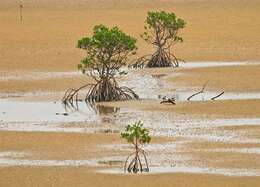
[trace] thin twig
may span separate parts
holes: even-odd
[[[207,85],[209,81],[207,81],[203,86],[201,90],[200,91],[193,94],[186,99],[189,101],[190,101],[190,99],[197,95],[202,94],[200,93],[204,93],[204,90]]]
[[[211,100],[214,100],[218,98],[224,94],[224,92],[222,92],[216,96],[212,97]]]

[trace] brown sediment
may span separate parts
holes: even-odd
[[[159,10],[174,11],[180,17],[187,21],[187,26],[181,34],[185,41],[174,49],[177,56],[189,61],[260,61],[260,19],[259,15],[260,5],[258,0],[245,1],[241,0],[213,1],[204,0],[200,1],[187,0],[163,1],[117,1],[113,0],[105,1],[73,1],[43,0],[35,1],[29,0],[24,3],[23,22],[19,23],[18,5],[16,1],[2,0],[0,4],[0,71],[10,72],[14,71],[23,72],[47,71],[56,72],[77,71],[76,66],[85,54],[75,47],[78,39],[91,34],[92,27],[97,24],[117,25],[124,31],[138,38],[139,56],[152,53],[153,49],[145,44],[138,36],[144,31],[143,24],[148,10]],[[0,166],[0,186],[127,186],[170,186],[217,187],[224,186],[235,187],[240,186],[259,187],[260,177],[232,177],[216,175],[177,173],[173,174],[126,175],[114,175],[97,173],[95,167],[60,167],[20,166],[4,167]],[[126,150],[106,150],[102,145],[117,145],[123,143],[118,133],[100,133],[86,134],[82,133],[22,132],[2,132],[0,134],[0,152],[9,151],[26,152],[30,153],[26,159],[48,159],[53,160],[94,159],[112,156],[127,155]],[[206,90],[238,92],[259,92],[260,65],[250,66],[193,68],[139,70],[139,74],[166,75],[166,80],[174,93],[176,85],[191,88],[201,88],[204,83],[209,80]],[[260,101],[256,99],[241,100],[184,102],[177,102],[177,105],[160,105],[158,101],[137,101],[106,103],[106,105],[132,108],[147,111],[156,111],[177,113],[191,115],[195,114],[215,117],[260,118]],[[259,154],[248,154],[232,152],[232,149],[259,148],[259,143],[250,143],[218,142],[183,138],[183,154],[189,154],[193,155],[193,160],[189,161],[213,167],[233,168],[240,167],[247,168],[260,167]],[[0,80],[1,93],[64,92],[67,88],[80,86],[92,80],[79,76],[62,78],[52,77],[46,79],[28,79]],[[198,131],[207,133],[213,130],[220,131],[243,132],[243,137],[259,139],[259,127],[251,125],[237,126],[233,126],[212,128]],[[178,138],[153,137],[153,143],[163,144],[169,142],[177,143]],[[52,99],[39,96],[37,100],[50,100]],[[21,99],[32,100],[36,98],[29,97]],[[103,125],[106,129],[112,126]],[[60,96],[50,96],[56,99]],[[159,154],[154,151],[152,155]]]
[[[195,174],[167,174],[141,175],[116,175],[96,173],[85,167],[79,167],[75,168],[67,167],[23,167],[25,168],[17,167],[12,167],[10,168],[0,168],[0,173],[1,177],[0,182],[0,186],[9,186],[11,187],[20,186],[86,186],[101,187],[105,186],[109,187],[122,186],[122,184],[127,187],[137,186],[158,187],[158,186],[169,187],[175,186],[182,187],[192,186],[193,187],[218,187],[222,186],[235,187],[241,186],[250,187],[259,187],[259,177],[232,177],[217,175]]]
[[[256,109],[260,107],[260,101],[257,99],[251,99],[247,100],[232,100],[210,101],[197,101],[183,102],[179,102],[175,105],[160,105],[159,101],[146,100],[138,101],[115,102],[113,103],[101,103],[108,106],[119,107],[125,107],[143,110],[146,111],[155,111],[168,112],[173,113],[188,114],[192,115],[193,114],[209,116],[215,117],[219,116],[220,117],[260,117],[260,112]]]
[[[259,181],[259,177],[231,177],[219,175],[195,174],[184,174],[180,173],[170,174],[165,174],[135,175],[104,174],[96,172],[96,167],[81,166],[75,167],[71,166],[69,167],[63,166],[57,167],[43,166],[45,167],[29,166],[14,166],[10,167],[0,167],[0,176],[1,174],[0,185],[3,186],[47,186],[51,185],[60,186],[119,186],[124,182],[124,186],[130,186],[138,184],[144,186],[170,186],[174,185],[183,186],[217,186],[221,185],[235,186],[243,184],[245,186],[257,186]],[[1,151],[23,151],[33,154],[28,158],[33,159],[56,159],[60,160],[73,159],[89,159],[106,157],[108,156],[125,154],[125,151],[109,151],[101,146],[105,144],[118,144],[122,143],[118,134],[89,134],[67,133],[36,133],[14,132],[1,132],[1,141],[0,147]],[[243,166],[251,166],[258,163],[257,155],[252,155],[247,160],[242,154],[233,154],[221,153],[200,152],[194,153],[195,162],[204,162],[211,158],[217,162],[213,162],[211,166],[235,167],[237,163],[231,160],[242,155]],[[208,144],[196,142],[191,145],[192,149],[196,149],[198,144],[200,149],[210,150],[215,148],[232,147],[231,145],[222,145],[219,143],[210,143],[210,147],[207,146]],[[177,141],[171,138],[153,138],[153,143],[158,143],[162,144],[168,142]],[[227,160],[227,164],[218,161]],[[159,153],[154,152],[150,154],[155,155]]]
[[[23,23],[19,23],[18,9],[18,5],[15,1],[1,0],[0,25],[1,29],[0,34],[0,54],[1,58],[0,67],[1,70],[37,70],[60,71],[75,70],[77,65],[83,57],[84,53],[75,47],[78,39],[85,35],[91,34],[92,27],[97,24],[117,25],[124,31],[133,35],[139,39],[139,55],[149,54],[153,51],[152,47],[148,47],[143,40],[138,37],[144,31],[143,26],[147,11],[152,10],[158,10],[173,11],[180,17],[187,21],[187,26],[181,34],[184,39],[184,43],[176,46],[174,50],[177,56],[188,61],[235,61],[260,60],[260,40],[259,9],[260,5],[258,0],[245,1],[241,0],[233,1],[186,1],[171,1],[167,0],[162,3],[158,0],[152,1],[123,1],[119,3],[113,0],[107,2],[103,1],[74,2],[62,1],[32,1],[32,0],[24,2]]]
[[[25,93],[38,91],[39,92],[43,91],[44,92],[57,92],[61,91],[63,92],[67,89],[71,87],[72,87],[76,88],[81,86],[86,83],[90,83],[92,82],[91,78],[87,78],[82,75],[82,77],[62,78],[54,78],[35,80],[22,80],[22,77],[21,80],[8,80],[0,81],[1,88],[1,92],[4,93],[25,92]]]
[[[2,131],[0,138],[0,151],[23,151],[28,152],[33,154],[29,158],[40,159],[56,159],[60,160],[73,159],[86,159],[95,158],[113,155],[113,152],[109,152],[103,149],[100,145],[109,144],[120,144],[124,143],[120,137],[120,133],[95,133],[91,134],[81,133],[72,133],[34,132],[14,132]],[[152,143],[165,142],[170,141],[175,139],[173,138],[161,137],[154,137]],[[120,153],[119,150],[116,154]]]
[[[260,81],[256,81],[260,79],[260,65],[242,65],[240,66],[214,67],[200,68],[180,69],[176,70],[177,76],[167,78],[169,81],[180,86],[198,87],[201,88],[204,83],[208,80],[208,84],[205,91],[212,90],[240,92],[256,92],[260,90]]]

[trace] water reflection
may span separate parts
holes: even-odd
[[[120,109],[119,107],[115,107],[103,105],[102,104],[94,103],[83,101],[79,100],[81,101],[72,102],[74,103],[68,102],[70,103],[64,103],[63,101],[62,105],[66,111],[66,112],[71,113],[78,112],[84,114],[84,113],[88,115],[89,113],[89,111],[93,111],[95,114],[100,115],[109,115],[117,113],[121,110]]]

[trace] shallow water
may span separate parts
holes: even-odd
[[[256,99],[260,99],[260,92],[224,92],[224,94],[214,100],[239,100]],[[176,98],[176,101],[187,101],[187,98],[198,91],[200,90],[198,88],[197,90],[190,91],[192,90],[182,91],[175,91],[177,92],[171,95],[167,94],[165,95],[169,97],[171,98],[172,97]],[[211,99],[212,98],[220,94],[221,92],[208,91],[204,91],[206,92],[195,96],[190,99],[192,101],[210,101]]]
[[[258,143],[260,140],[243,136],[237,132],[229,130],[217,129],[211,130],[214,128],[221,127],[250,125],[257,126],[260,124],[260,118],[214,118],[214,117],[184,114],[180,114],[172,112],[151,111],[147,111],[125,108],[117,108],[101,106],[98,107],[94,110],[84,103],[79,103],[79,111],[72,109],[65,109],[61,103],[47,102],[22,102],[5,100],[1,100],[0,105],[0,130],[17,131],[71,132],[102,132],[107,130],[101,125],[104,123],[109,124],[110,132],[123,130],[126,125],[137,120],[142,120],[150,130],[153,135],[158,136],[166,136],[187,137],[195,139],[201,139],[209,141],[214,141],[250,143]],[[73,123],[77,121],[77,125]]]
[[[218,168],[202,167],[182,166],[176,166],[170,167],[172,166],[165,167],[167,166],[163,166],[159,167],[151,167],[149,173],[141,173],[143,174],[147,174],[166,173],[191,173],[210,174],[220,175],[231,176],[260,176],[260,169],[240,169]],[[126,174],[122,169],[116,168],[112,168],[114,169],[107,169],[99,170],[97,171],[103,173],[118,174]]]
[[[97,166],[97,161],[91,160],[45,160],[29,159],[25,158],[31,154],[28,153],[11,151],[7,151],[9,152],[0,152],[0,165],[1,167],[20,166],[38,166],[42,167],[47,166],[71,166],[75,167],[80,166]]]
[[[44,79],[63,78],[67,78],[78,77],[82,76],[81,72],[77,71],[59,72],[51,72],[31,71],[0,71],[0,79],[1,81],[20,80],[40,80]],[[211,61],[213,62],[190,62],[180,63],[180,68],[196,68],[211,67],[232,66],[254,65],[259,65],[260,63],[258,62],[217,62]],[[135,71],[124,67],[120,70],[129,73],[133,72]]]
[[[66,108],[59,102],[25,102],[18,99],[12,101],[8,95],[6,99],[0,99],[0,131],[33,131],[56,132],[68,132],[91,133],[100,132],[107,133],[120,132],[128,124],[138,120],[144,121],[146,127],[150,129],[152,135],[184,138],[186,142],[177,142],[165,144],[154,144],[146,147],[147,151],[156,153],[151,159],[151,173],[158,173],[178,172],[218,174],[237,176],[260,176],[260,168],[251,169],[241,168],[237,168],[207,167],[207,162],[203,165],[188,163],[193,161],[193,154],[197,150],[190,150],[189,154],[185,153],[183,146],[191,142],[204,142],[213,143],[217,142],[243,144],[260,144],[260,137],[255,136],[256,131],[249,128],[245,130],[239,130],[239,127],[247,126],[254,127],[260,126],[260,118],[225,118],[201,115],[180,114],[172,112],[148,111],[126,108],[119,108],[100,106],[93,108],[83,102],[79,102],[78,108]],[[120,81],[120,85],[124,85],[134,89],[140,96],[143,99],[161,100],[163,96],[174,97],[180,102],[185,102],[189,96],[198,91],[193,88],[177,88],[174,93],[169,89],[169,85],[165,82],[163,74],[157,76],[136,74],[132,71]],[[90,166],[99,166],[98,162],[122,161],[126,158],[120,157],[103,158],[99,161],[95,160],[32,160],[27,157],[29,153],[17,152],[0,152],[0,166]],[[220,62],[198,63],[183,63],[180,68],[193,68],[223,66],[250,65],[254,65],[254,63],[240,62],[236,62],[218,63]],[[260,99],[260,92],[241,93],[225,92],[218,100]],[[247,154],[260,154],[259,147],[243,148],[222,148],[210,150],[199,150],[207,152],[222,152]],[[220,93],[212,91],[207,91],[191,99],[197,101],[209,100]],[[47,74],[36,74],[43,78],[62,77],[66,76],[71,77],[80,75],[72,72],[73,73]],[[129,146],[121,145],[105,145],[110,151],[115,148],[125,150],[130,150]],[[122,173],[122,169],[115,168],[115,169],[102,170],[99,172],[114,173]],[[21,79],[32,79],[37,75],[33,73]],[[21,75],[10,76],[4,80],[14,80]],[[15,95],[13,96],[22,97],[25,95]]]
[[[215,67],[232,66],[241,66],[248,65],[246,66],[251,65],[259,65],[260,63],[258,62],[242,62],[244,61],[236,62],[217,62],[211,61],[213,62],[189,62],[181,63],[180,66],[182,68],[198,68],[211,67]]]
[[[68,112],[63,106],[60,102],[54,103],[56,102],[29,102],[17,101],[1,100],[0,105],[0,118],[2,122],[32,122],[37,123],[46,122],[44,123],[62,122],[83,121],[86,119],[90,121],[95,122],[97,119],[95,115],[90,115],[95,113],[90,109],[84,105],[84,112],[79,111],[69,111],[70,115],[66,116],[62,115]],[[83,108],[83,104],[80,103],[80,107]],[[88,116],[84,115],[88,113]]]

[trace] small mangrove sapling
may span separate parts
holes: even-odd
[[[148,130],[149,129],[143,128],[143,124],[140,120],[131,125],[126,126],[126,127],[125,131],[121,133],[121,137],[127,140],[127,142],[132,144],[134,147],[134,152],[129,155],[125,161],[124,170],[126,173],[126,169],[129,173],[134,172],[132,173],[143,172],[149,172],[149,168],[147,158],[147,153],[143,150],[142,146],[147,143],[151,142],[151,137]]]

